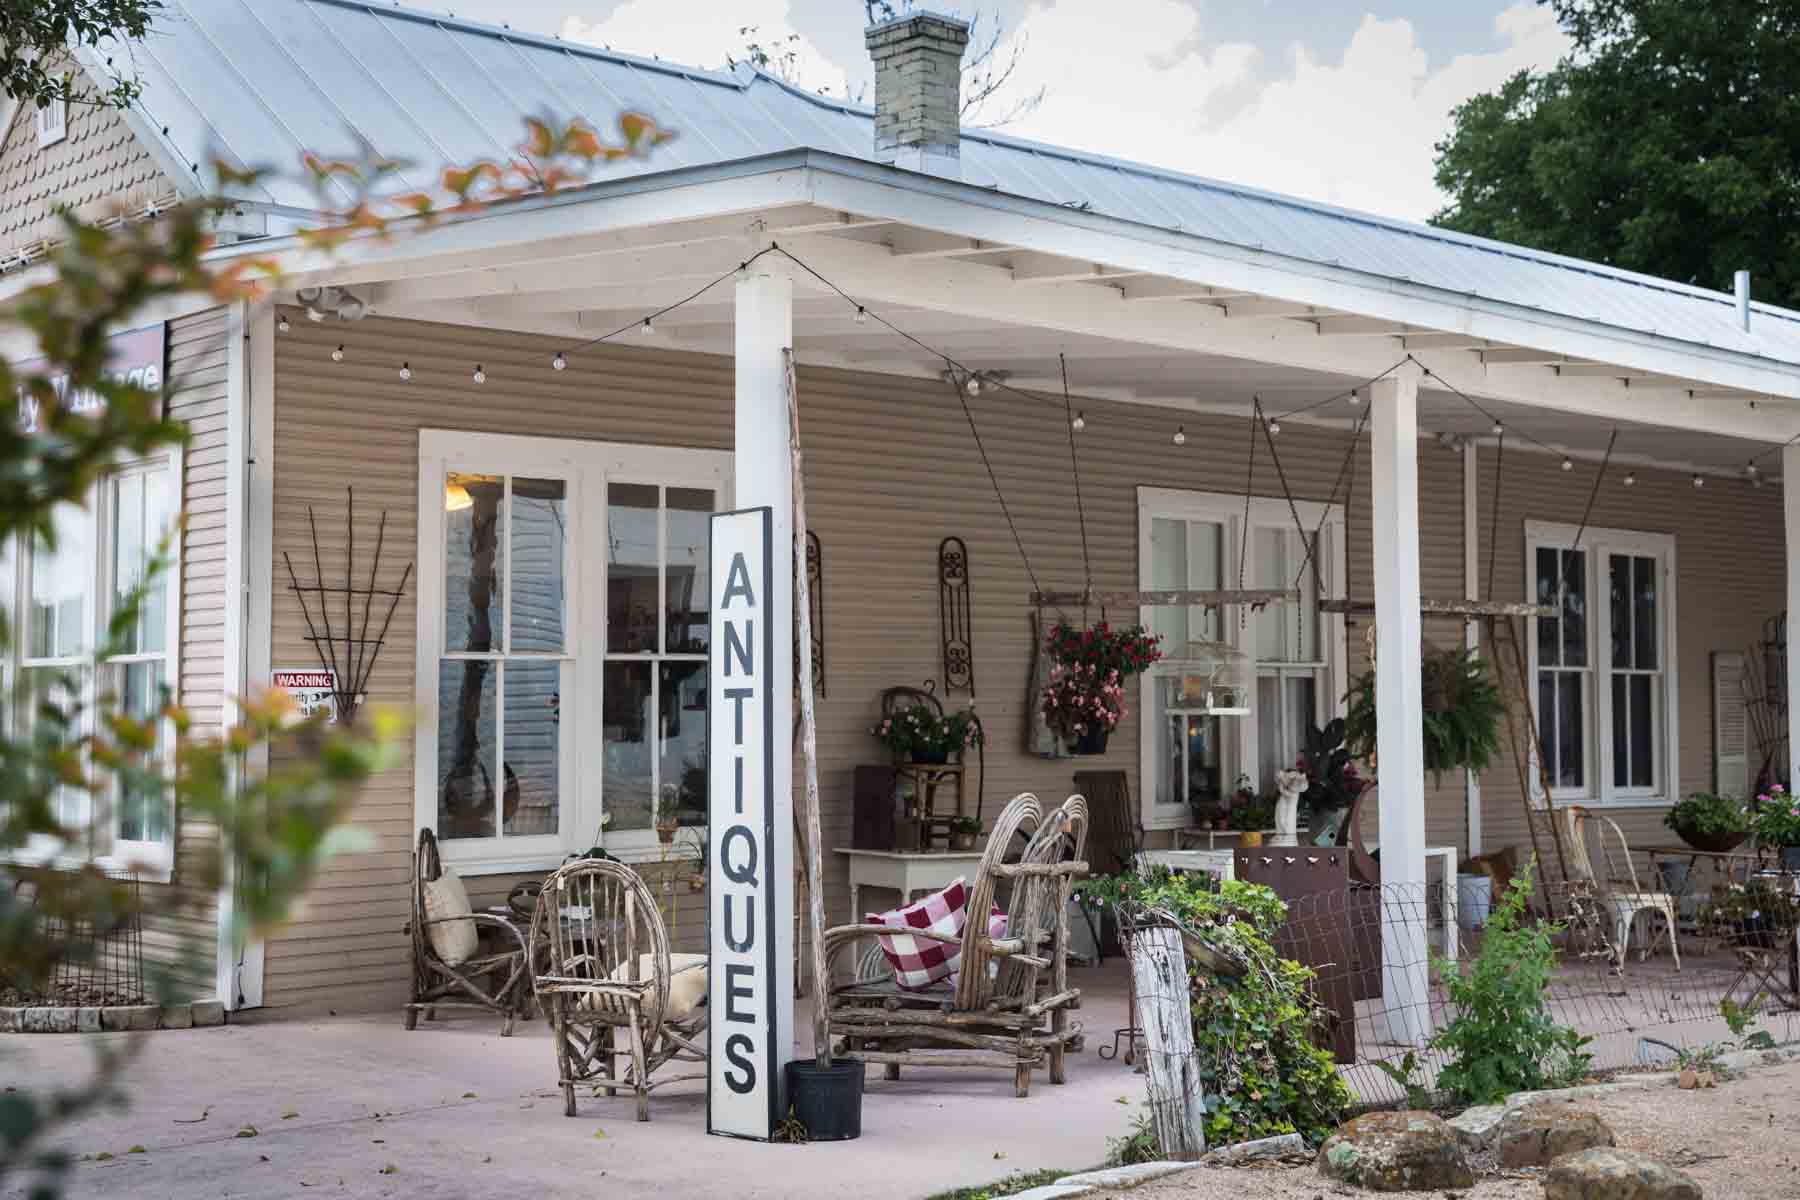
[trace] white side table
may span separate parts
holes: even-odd
[[[984,850],[932,852],[909,852],[840,848],[834,852],[845,856],[848,862],[852,923],[861,923],[865,914],[859,897],[862,887],[878,887],[900,892],[902,905],[910,903],[915,895],[940,890],[961,876],[972,882],[984,854]]]
[[[1161,867],[1175,873],[1208,872],[1222,881],[1234,879],[1234,851],[1229,849],[1193,849],[1177,850],[1160,849],[1141,851],[1138,856],[1141,867]]]
[[[1458,959],[1459,940],[1457,880],[1458,848],[1451,846],[1426,846],[1424,856],[1428,864],[1435,858],[1440,862],[1443,882],[1441,893],[1441,918],[1444,928],[1444,940],[1443,957],[1452,963]],[[1379,842],[1368,842],[1365,847],[1371,854],[1379,849]]]

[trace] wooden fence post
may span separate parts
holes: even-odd
[[[1150,1107],[1160,1151],[1167,1160],[1195,1160],[1205,1152],[1205,1105],[1193,1035],[1186,960],[1180,930],[1165,925],[1139,927],[1130,939],[1130,957],[1139,1010],[1138,1021],[1144,1036]]]

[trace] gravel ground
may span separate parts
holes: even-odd
[[[1585,1103],[1611,1124],[1621,1147],[1643,1152],[1688,1172],[1702,1187],[1706,1200],[1773,1200],[1778,1197],[1800,1197],[1800,1063],[1758,1070],[1710,1089],[1682,1091],[1670,1087],[1622,1092]],[[1199,1170],[1123,1192],[1106,1194],[1124,1200],[1173,1200],[1177,1197],[1229,1198],[1233,1200],[1312,1200],[1341,1195],[1373,1196],[1324,1179],[1310,1166]],[[1453,1193],[1465,1200],[1541,1200],[1543,1187],[1536,1171],[1485,1177],[1470,1191]]]

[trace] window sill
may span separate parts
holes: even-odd
[[[1600,809],[1635,809],[1666,808],[1674,803],[1668,796],[1632,796],[1604,798],[1552,796],[1552,807],[1558,809],[1577,807]]]

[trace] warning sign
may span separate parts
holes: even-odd
[[[272,687],[287,691],[297,707],[297,719],[305,720],[321,712],[327,713],[326,724],[335,724],[337,719],[335,698],[337,679],[334,671],[311,668],[307,669],[274,669],[271,674]]]

